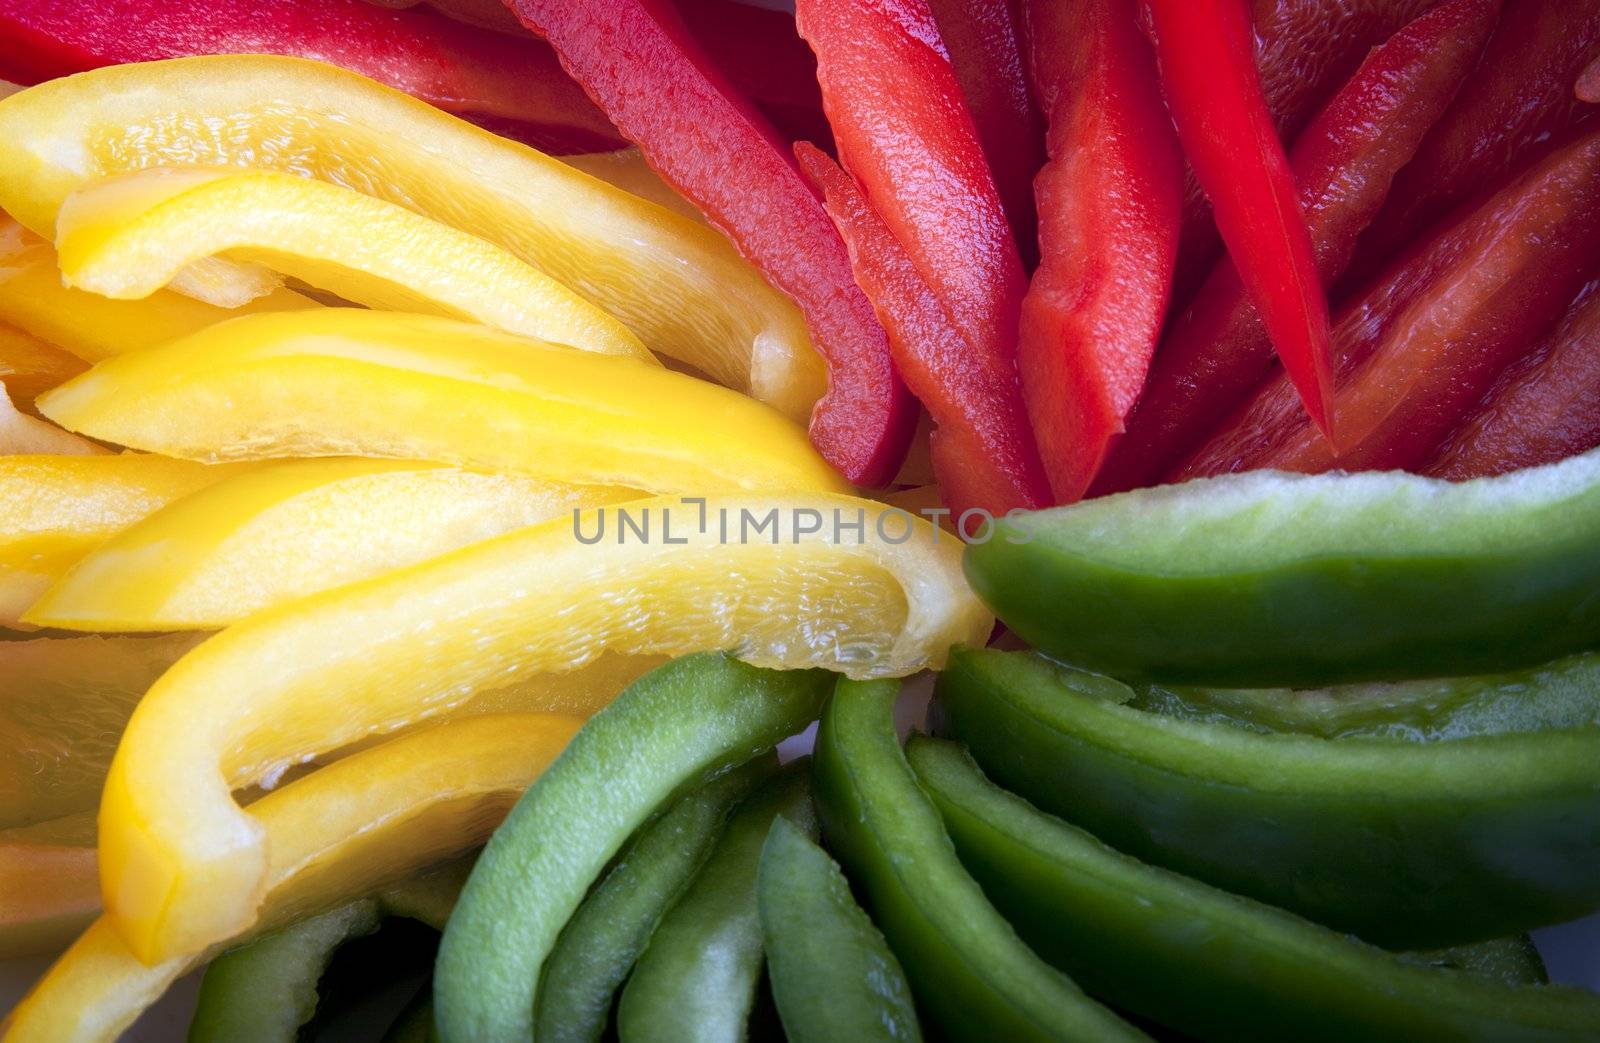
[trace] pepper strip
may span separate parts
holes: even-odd
[[[1243,0],[1147,0],[1168,107],[1197,178],[1213,204],[1218,227],[1285,368],[1293,380],[1309,416],[1326,437],[1333,438],[1332,391],[1327,302],[1317,272],[1309,233],[1296,194],[1294,177],[1267,110],[1251,55],[1250,21]]]
[[[855,285],[845,245],[773,128],[709,62],[668,0],[508,0],[521,21],[553,43],[564,64],[665,179],[695,203],[774,284],[798,302],[829,369],[829,387],[812,417],[811,437],[825,457],[857,486],[887,485],[904,456],[915,421],[914,403],[892,366],[887,338],[865,294]]]
[[[676,0],[675,6],[698,43],[706,50],[716,68],[753,100],[778,129],[790,139],[828,141],[831,136],[822,108],[814,55],[797,33],[793,16],[786,11],[771,9],[736,0]]]
[[[266,53],[314,58],[348,68],[499,132],[550,151],[597,151],[622,144],[614,128],[564,73],[547,45],[470,27],[427,10],[392,11],[357,0],[128,0],[112,5],[87,0],[0,0],[0,76],[28,85],[100,67],[196,55]]]
[[[1035,508],[1050,505],[1050,492],[1018,389],[1015,365],[1006,357],[986,354],[958,329],[914,269],[909,256],[865,198],[858,184],[824,153],[806,143],[798,143],[795,152],[808,178],[823,194],[825,205],[851,250],[857,280],[872,300],[889,335],[895,364],[938,426],[930,438],[935,472],[960,477],[959,486],[944,482],[949,505],[957,516],[972,508],[998,515],[1016,507]]]
[[[81,359],[23,331],[0,322],[0,383],[19,409],[33,411],[33,400],[40,394],[83,372],[88,367]]]
[[[1031,31],[1031,69],[1036,92],[1049,117],[1048,148],[1050,159],[1035,181],[1040,217],[1041,262],[1022,305],[1019,362],[1028,407],[1058,503],[1080,499],[1103,464],[1143,386],[1167,308],[1177,244],[1182,187],[1181,156],[1158,90],[1153,52],[1137,25],[1135,0],[1092,0],[1072,5],[1031,0],[1025,8]]]
[[[1374,52],[1301,134],[1290,157],[1323,286],[1332,285],[1348,264],[1359,236],[1381,208],[1395,174],[1404,167],[1472,69],[1497,19],[1499,0],[1450,0],[1409,24]],[[1182,454],[1190,450],[1273,369],[1271,339],[1234,265],[1224,258],[1189,307],[1172,321],[1125,434],[1094,487],[1097,495],[1151,483]]]

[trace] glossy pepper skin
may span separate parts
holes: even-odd
[[[1331,286],[1348,264],[1359,236],[1382,206],[1395,174],[1404,167],[1473,67],[1496,21],[1499,0],[1448,0],[1412,22],[1375,50],[1299,136],[1289,155],[1322,283]],[[1271,372],[1274,360],[1271,340],[1234,264],[1223,258],[1187,309],[1173,319],[1128,426],[1093,490],[1098,495],[1148,484],[1201,440]]]
[[[1023,640],[1063,660],[1119,677],[1229,687],[1299,687],[1516,669],[1600,646],[1600,604],[1593,595],[1600,572],[1600,460],[1600,450],[1545,467],[1459,485],[1395,472],[1307,476],[1261,471],[1132,492],[1003,520],[990,541],[966,547],[966,574],[977,592]]]
[[[1591,282],[1583,289],[1553,331],[1521,361],[1507,371],[1476,411],[1463,419],[1425,472],[1458,481],[1549,463],[1600,446],[1600,282]]]
[[[1381,336],[1368,337],[1363,302],[1348,308],[1340,323],[1338,409],[1343,441],[1337,453],[1304,424],[1284,415],[1284,392],[1270,379],[1232,422],[1197,452],[1181,473],[1190,476],[1241,467],[1270,467],[1298,471],[1423,468],[1465,413],[1473,408],[1507,366],[1526,353],[1559,316],[1600,262],[1600,131],[1591,131],[1539,164],[1465,220],[1482,238],[1462,241],[1453,228],[1442,242],[1424,249],[1421,271],[1439,261],[1451,242],[1466,246],[1397,313]],[[1393,283],[1387,275],[1380,283],[1380,293]]]
[[[1137,0],[1091,0],[1077,5],[1031,0],[1026,4],[1032,83],[1048,118],[1048,162],[1036,178],[1041,259],[1022,304],[1018,357],[1027,404],[1057,503],[1081,499],[1119,435],[1143,384],[1166,311],[1177,242],[1182,186],[1182,160],[1158,86],[1153,51],[1136,23]]]
[[[1267,108],[1251,53],[1250,20],[1243,0],[1145,0],[1155,38],[1165,96],[1180,138],[1199,183],[1211,200],[1218,228],[1278,354],[1313,422],[1331,438],[1334,418],[1328,412],[1332,392],[1327,305],[1293,175]]]
[[[1425,741],[1362,737],[1328,739],[1163,716],[1130,707],[1134,693],[1117,681],[1054,663],[1034,653],[960,652],[939,679],[938,698],[946,726],[999,783],[1133,856],[1283,908],[1389,948],[1414,949],[1478,942],[1583,915],[1600,907],[1600,884],[1592,870],[1600,841],[1600,726],[1500,734],[1491,720],[1482,731],[1459,738]],[[1598,698],[1592,691],[1580,699],[1592,714]]]
[[[829,388],[812,417],[811,436],[827,460],[858,486],[884,485],[894,476],[908,446],[916,414],[914,402],[893,368],[886,336],[865,294],[855,284],[846,247],[774,129],[711,63],[667,0],[508,0],[522,23],[550,40],[566,67],[663,177],[699,207],[773,283],[798,303],[830,371]]]
[[[139,0],[109,4],[85,0],[0,0],[0,78],[28,84],[103,66],[203,54],[270,53],[315,58],[352,69],[499,132],[553,152],[578,152],[620,147],[622,138],[576,85],[566,77],[548,46],[472,27],[424,9],[395,11],[358,0]]]
[[[1511,1040],[1592,1040],[1600,1038],[1600,997],[1580,989],[1512,984],[1410,961],[1292,915],[1137,861],[992,784],[959,746],[914,735],[906,755],[940,810],[963,858],[1032,945],[1108,1000],[1193,1038],[1243,1041],[1312,1040],[1338,1043],[1355,1039],[1493,1043]]]
[[[1506,0],[1498,30],[1486,49],[1480,65],[1450,109],[1429,134],[1414,162],[1396,179],[1390,200],[1364,240],[1352,273],[1359,278],[1376,269],[1419,232],[1459,204],[1503,179],[1551,140],[1591,117],[1592,109],[1579,100],[1574,86],[1588,63],[1600,57],[1600,6],[1583,0]]]
[[[910,257],[868,201],[857,182],[819,150],[803,142],[796,146],[796,155],[849,246],[857,281],[873,301],[887,332],[897,368],[937,425],[930,447],[945,503],[957,516],[969,509],[984,509],[997,516],[1017,507],[1038,508],[1053,502],[1019,389],[1016,363],[1010,352],[987,351],[959,328],[916,271]]]

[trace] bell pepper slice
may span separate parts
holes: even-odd
[[[808,785],[809,759],[790,763],[765,783],[733,813],[716,845],[690,885],[657,926],[622,991],[616,1014],[618,1034],[636,1040],[659,1039],[735,1040],[747,1037],[765,957],[756,891],[757,873],[764,839],[776,821],[785,820],[814,835],[818,828]]]
[[[0,960],[59,951],[83,930],[99,913],[100,903],[92,813],[86,812],[0,831]]]
[[[135,704],[169,666],[199,642],[195,635],[165,635],[153,637],[82,637],[0,641],[0,830],[94,809],[117,741]]]
[[[20,412],[12,402],[4,386],[0,383],[0,456],[26,455],[79,456],[107,455],[109,451],[94,443],[65,431],[34,416]]]
[[[853,898],[843,871],[813,839],[786,818],[775,818],[761,852],[757,882],[758,905],[769,981],[787,1038],[798,1043],[823,1043],[844,1039],[868,1041],[919,1043],[922,1036],[903,971],[881,934]]]
[[[538,147],[560,151],[593,150],[620,143],[614,128],[562,71],[549,47],[470,27],[427,10],[386,11],[359,0],[207,0],[179,3],[168,0],[136,0],[113,9],[89,0],[0,0],[0,76],[30,84],[101,67],[196,55],[262,53],[302,56],[340,65],[494,130]]]
[[[823,715],[817,734],[814,786],[824,839],[855,883],[902,964],[919,1005],[946,1038],[974,1043],[981,1040],[1144,1041],[1146,1036],[1088,996],[1024,945],[963,867],[933,805],[904,758],[893,720],[898,685],[888,682],[840,681]]]
[[[1016,363],[1010,352],[991,354],[961,331],[915,270],[910,257],[866,199],[859,185],[824,153],[804,142],[795,151],[803,170],[823,195],[825,206],[850,248],[857,281],[868,292],[886,329],[898,370],[938,426],[929,443],[935,470],[956,480],[943,483],[951,509],[957,517],[974,508],[998,516],[1015,507],[1041,507],[1051,503],[1050,491],[1017,384]]]
[[[1600,354],[1593,349],[1600,340],[1600,283],[1590,282],[1550,334],[1501,380],[1488,398],[1458,425],[1436,458],[1426,467],[1426,473],[1457,481],[1555,462],[1600,446]]]
[[[1472,69],[1498,18],[1498,0],[1449,0],[1416,19],[1376,49],[1296,140],[1290,158],[1323,286],[1332,285],[1350,261],[1357,239],[1382,206],[1396,172],[1403,168]],[[1235,267],[1224,258],[1188,307],[1172,320],[1133,415],[1093,490],[1100,495],[1150,484],[1209,434],[1273,369],[1272,342]]]
[[[101,804],[102,873],[108,908],[137,954],[152,961],[228,937],[250,923],[261,898],[264,858],[259,824],[236,806],[229,792],[266,776],[274,765],[291,763],[444,710],[513,674],[562,673],[606,651],[637,655],[731,649],[757,665],[787,668],[823,666],[858,675],[900,675],[940,664],[952,644],[985,641],[992,623],[959,574],[960,546],[925,522],[871,501],[815,494],[644,500],[621,508],[599,508],[507,534],[423,564],[256,614],[203,644],[166,674],[139,705],[118,750]]]
[[[1469,1040],[1483,1043],[1520,1038],[1594,1039],[1600,996],[1579,988],[1517,985],[1416,963],[1284,912],[1142,863],[993,785],[958,746],[917,736],[908,747],[907,757],[938,807],[963,857],[1030,944],[1108,1001],[1191,1037],[1216,1039],[1302,1039],[1336,1043],[1352,1039]]]
[[[1122,677],[1233,687],[1294,686],[1454,675],[1515,669],[1600,646],[1600,607],[1591,596],[1600,566],[1600,451],[1553,465],[1460,484],[1399,473],[1301,476],[1264,471],[1143,490],[1001,521],[994,538],[967,550],[967,573],[977,591],[1020,637],[1066,661]]]
[[[234,944],[383,888],[387,883],[481,845],[517,797],[555,759],[580,726],[579,719],[553,714],[479,716],[423,728],[345,758],[280,788],[251,805],[266,839],[265,905],[248,934],[232,939]],[[114,1040],[180,976],[221,950],[204,946],[177,951],[159,961],[143,962],[128,948],[110,917],[102,916],[63,954],[10,1015],[6,1026],[8,1043],[98,1043]]]
[[[534,1025],[535,1039],[591,1043],[603,1037],[612,1017],[616,996],[665,914],[672,909],[716,845],[731,812],[762,780],[777,770],[776,753],[751,760],[682,797],[637,832],[619,858],[567,921],[543,965]]]
[[[278,170],[351,186],[500,245],[617,317],[654,351],[690,362],[714,378],[802,420],[825,389],[826,377],[798,310],[713,231],[588,177],[556,159],[461,123],[422,103],[336,67],[270,55],[234,55],[112,67],[40,85],[0,102],[0,206],[38,234],[53,235],[58,208],[69,194],[93,179],[152,166],[245,166]]]
[[[1213,206],[1217,226],[1277,352],[1313,422],[1330,439],[1333,432],[1328,311],[1294,177],[1268,112],[1251,54],[1251,24],[1244,0],[1147,0],[1166,99],[1189,161]]]
[[[512,475],[466,471],[432,464],[355,458],[287,461],[235,476],[168,506],[122,532],[85,557],[35,603],[24,617],[32,625],[76,630],[148,632],[222,628],[262,609],[420,562],[510,530],[565,516],[577,509],[638,498],[638,491],[604,486],[575,486]]]
[[[655,361],[642,343],[620,321],[502,248],[396,205],[338,185],[279,172],[157,168],[88,183],[68,197],[59,211],[55,243],[64,284],[117,300],[149,297],[192,264],[216,255],[258,264],[368,308],[444,315],[587,350]]]
[[[1081,499],[1124,429],[1125,419],[1140,394],[1166,313],[1177,243],[1182,186],[1181,156],[1159,91],[1152,49],[1136,23],[1137,5],[1130,0],[1094,0],[1076,5],[1031,2],[1025,6],[1030,25],[1032,78],[1049,123],[1049,161],[1036,177],[1041,261],[1022,303],[1019,354],[1023,390],[1058,503]]]
[[[0,217],[0,320],[91,363],[128,351],[138,350],[173,340],[230,318],[262,312],[307,310],[321,305],[302,294],[282,288],[235,309],[221,308],[169,290],[158,290],[140,301],[115,300],[64,286],[55,249],[9,218]]]
[[[0,621],[15,621],[70,565],[116,533],[168,503],[239,470],[144,455],[97,456],[13,455],[0,457]]]
[[[831,136],[823,111],[814,55],[797,33],[793,16],[786,10],[769,8],[734,0],[675,0],[674,6],[696,41],[709,55],[715,67],[752,100],[781,133],[792,140],[828,141]]]
[[[1591,5],[1573,5],[1562,0],[1521,0],[1505,3],[1505,11],[1475,75],[1465,85],[1446,114],[1430,132],[1413,162],[1396,178],[1390,199],[1362,243],[1352,274],[1361,278],[1383,265],[1421,231],[1460,204],[1501,181],[1587,116],[1586,107],[1575,95],[1574,86],[1586,64],[1600,56],[1600,12]]]
[[[157,348],[109,359],[37,401],[45,415],[72,430],[117,444],[202,460],[362,454],[519,472],[556,481],[682,491],[754,488],[841,490],[847,486],[808,444],[803,429],[768,407],[726,388],[655,365],[544,343],[445,318],[328,307],[312,313],[249,316]]]
[[[0,382],[18,410],[33,411],[33,401],[39,394],[60,384],[88,368],[82,360],[19,329],[0,323]]]
[[[595,880],[628,838],[653,812],[685,790],[762,754],[815,718],[828,692],[828,675],[818,671],[763,671],[721,655],[705,654],[681,658],[644,677],[589,722],[550,771],[524,795],[484,851],[444,934],[435,971],[434,999],[439,1035],[446,1042],[531,1038],[543,967],[562,930]]]
[[[827,459],[858,487],[887,485],[904,456],[916,417],[914,404],[894,370],[886,337],[865,294],[855,284],[846,247],[773,128],[712,64],[668,0],[517,0],[507,3],[525,25],[549,39],[566,66],[664,178],[698,206],[776,286],[796,301],[828,366],[828,388],[811,419],[812,438]]]
[[[704,216],[697,207],[660,178],[650,166],[636,147],[609,151],[561,156],[563,162],[610,184],[697,222],[704,222]]]

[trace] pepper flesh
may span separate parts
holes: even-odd
[[[1376,49],[1298,137],[1290,156],[1322,283],[1331,286],[1349,262],[1359,236],[1380,209],[1396,172],[1403,168],[1471,70],[1496,21],[1499,0],[1449,0],[1409,24]],[[1235,267],[1224,258],[1191,303],[1170,325],[1140,399],[1094,491],[1100,495],[1151,483],[1208,434],[1273,368],[1272,343]]]
[[[903,459],[915,420],[914,404],[891,364],[887,338],[865,294],[855,284],[845,246],[771,125],[710,64],[668,0],[507,0],[522,22],[551,41],[566,67],[667,181],[695,203],[778,288],[798,302],[829,369],[828,389],[812,417],[811,435],[822,454],[857,486],[887,485]]]
[[[1182,186],[1181,158],[1158,87],[1152,50],[1136,24],[1135,0],[1093,0],[1078,5],[1028,2],[1033,82],[1049,121],[1049,161],[1035,181],[1040,218],[1041,261],[1022,304],[1019,355],[1023,387],[1057,503],[1081,499],[1104,462],[1140,392],[1166,312],[1176,250]]]
[[[796,32],[794,18],[788,11],[749,4],[736,0],[675,0],[674,5],[694,37],[710,56],[716,68],[753,101],[783,135],[793,140],[828,141],[829,133],[817,82],[815,57]]]
[[[798,419],[807,417],[826,380],[799,311],[714,231],[584,175],[561,161],[456,121],[426,105],[334,66],[277,56],[236,54],[111,67],[40,85],[0,102],[0,206],[38,234],[53,235],[59,208],[69,194],[96,178],[153,166],[259,167],[310,176],[351,187],[495,243],[575,290],[622,321],[654,352],[696,360],[696,367]]]
[[[0,830],[0,960],[59,952],[95,918],[100,908],[92,813],[80,813],[27,826]]]
[[[64,456],[87,456],[108,455],[110,450],[65,431],[52,424],[17,410],[4,387],[0,384],[0,456],[33,455]]]
[[[466,26],[426,10],[388,11],[357,0],[132,0],[112,7],[89,0],[0,0],[0,77],[28,85],[100,67],[196,55],[266,53],[314,58],[353,70],[494,130],[542,148],[568,152],[597,150],[622,143],[612,126],[565,75],[548,46]]]
[[[301,315],[256,315],[213,327],[171,344],[110,359],[38,400],[42,412],[65,427],[117,444],[202,460],[360,454],[519,472],[555,481],[692,492],[758,487],[839,491],[846,485],[807,443],[803,429],[759,402],[697,378],[639,361],[552,345],[445,318],[329,307]]]
[[[88,367],[82,360],[23,331],[0,323],[0,382],[16,407],[31,412],[37,395],[60,384],[84,371]]]

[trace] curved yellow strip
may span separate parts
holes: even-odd
[[[638,498],[641,493],[624,488],[556,483],[520,475],[467,471],[435,464],[358,458],[286,461],[232,477],[166,507],[125,530],[81,560],[28,610],[23,620],[37,626],[79,630],[143,632],[221,628],[259,610],[416,563],[511,530],[571,514],[572,510]]]
[[[14,455],[83,456],[108,455],[109,451],[103,447],[30,415],[20,412],[13,403],[5,386],[0,383],[0,457]],[[0,594],[0,604],[4,604],[4,597]]]
[[[101,911],[94,843],[94,815],[90,811],[26,827],[0,830],[0,960],[52,952],[64,947]]]
[[[168,503],[240,470],[235,467],[219,468],[165,457],[129,454],[114,456],[23,455],[0,456],[0,626],[13,622],[72,564],[109,537]]]
[[[641,341],[614,317],[500,247],[391,203],[327,182],[271,171],[158,168],[90,182],[67,199],[60,210],[55,241],[65,285],[117,299],[140,299],[153,294],[194,263],[214,255],[254,262],[354,303],[377,309],[425,313],[476,322],[555,343],[655,363]]]
[[[941,665],[951,645],[985,641],[993,619],[965,585],[959,543],[903,511],[853,497],[815,495],[690,499],[667,497],[593,510],[480,543],[422,565],[256,615],[212,638],[174,666],[152,689],[131,719],[107,781],[101,816],[102,879],[108,908],[137,954],[152,962],[229,937],[251,921],[266,887],[261,825],[235,804],[229,792],[288,764],[451,707],[510,676],[572,670],[603,652],[667,655],[722,649],[769,668],[826,667],[859,677],[894,676]]]
[[[773,288],[715,231],[581,173],[558,160],[471,126],[398,92],[333,66],[288,57],[228,55],[110,67],[45,83],[0,102],[0,206],[40,235],[53,236],[58,211],[67,196],[94,178],[157,166],[240,166],[273,169],[346,185],[496,243],[616,316],[654,351],[686,363],[803,421],[826,386],[826,375],[795,304]]]
[[[554,760],[580,725],[580,719],[549,714],[477,716],[428,728],[353,755],[283,787],[250,806],[270,852],[265,881],[265,902],[249,933],[266,932],[342,902],[370,894],[393,881],[482,844],[523,790]],[[212,954],[205,947],[179,953],[150,966],[131,954],[108,917],[96,921],[56,962],[5,1022],[4,1043],[84,1043],[114,1040],[180,976]]]
[[[89,362],[171,341],[224,320],[248,314],[302,310],[322,307],[315,300],[282,288],[236,309],[220,308],[165,289],[137,301],[119,301],[64,286],[53,246],[27,232],[13,220],[0,215],[0,320]]]
[[[697,222],[704,222],[704,216],[695,205],[660,178],[644,159],[639,148],[625,148],[603,152],[560,156],[561,161],[594,177]]]
[[[0,322],[0,383],[17,408],[30,411],[37,395],[60,384],[84,371],[87,367],[81,359],[19,329]]]
[[[332,308],[289,315],[257,315],[214,326],[171,345],[110,359],[36,401],[42,413],[69,429],[120,445],[202,460],[331,455],[361,455],[422,460],[530,474],[561,482],[615,485],[654,491],[849,488],[810,445],[804,430],[775,411],[736,392],[660,367],[539,342],[479,326],[428,316]]]

